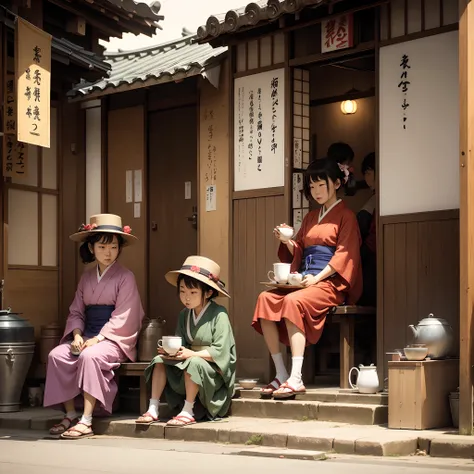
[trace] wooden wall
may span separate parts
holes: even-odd
[[[387,357],[385,353],[394,349],[402,348],[413,342],[412,333],[407,325],[416,324],[431,312],[437,317],[445,319],[451,324],[458,341],[459,335],[459,211],[452,210],[384,217],[380,217],[384,251],[383,264],[383,321],[379,322],[379,351],[383,350],[384,366],[384,374],[387,369]]]
[[[64,103],[62,109],[62,123],[66,125],[61,127],[62,144],[61,151],[62,158],[61,163],[61,189],[60,218],[62,224],[60,228],[60,309],[60,320],[64,322],[68,315],[68,309],[73,300],[79,278],[85,268],[79,257],[79,245],[72,242],[69,238],[87,218],[85,214],[85,149],[84,136],[85,116],[78,103]]]
[[[278,243],[273,235],[273,228],[278,224],[286,220],[286,209],[284,195],[270,196],[235,200],[233,206],[233,254],[232,267],[234,277],[232,290],[233,304],[234,329],[238,354],[237,367],[237,374],[248,377],[258,377],[262,383],[269,377],[269,369],[268,350],[262,337],[251,326],[252,319],[258,294],[265,289],[259,282],[268,280],[267,272],[272,269],[272,264],[278,261],[277,253]]]
[[[278,188],[259,189],[246,191],[233,192],[234,184],[231,178],[232,203],[231,208],[231,231],[229,240],[231,244],[231,289],[232,299],[230,303],[237,348],[237,377],[255,377],[266,383],[274,369],[263,338],[250,326],[258,294],[266,289],[258,282],[267,280],[267,272],[272,269],[272,264],[278,261],[277,252],[277,242],[273,235],[273,228],[284,221],[290,223],[290,199],[291,163],[288,158],[285,162],[285,186]],[[235,60],[233,78],[241,77],[274,68],[281,68],[287,62],[287,40],[283,33],[272,35],[240,43],[231,50],[231,61]],[[289,92],[291,85],[289,69],[286,69],[285,107],[289,117],[292,112]],[[233,119],[231,119],[231,158],[230,163],[232,177],[234,165]],[[232,80],[229,105],[233,118],[234,84]],[[286,129],[280,131],[290,138],[291,128],[291,120],[286,120]],[[290,157],[292,148],[287,137],[285,147],[286,156]]]
[[[129,225],[139,240],[137,244],[125,249],[120,257],[120,262],[134,273],[144,308],[147,304],[147,286],[146,282],[147,268],[147,211],[146,198],[147,200],[145,137],[145,116],[144,107],[140,105],[132,107],[110,110],[108,114],[108,122],[107,187],[107,212],[122,216],[123,225]],[[142,170],[142,188],[143,200],[141,207],[140,218],[134,218],[133,203],[126,203],[126,170]]]
[[[447,28],[458,23],[458,1],[454,0],[392,0],[380,6],[380,38],[383,43],[393,40],[398,40],[405,36],[409,35],[418,36],[423,33],[437,28]]]
[[[230,63],[227,59],[222,65],[219,86],[218,90],[206,80],[202,80],[200,84],[199,117],[199,205],[198,253],[214,260],[221,266],[221,278],[226,284],[232,295],[234,290],[230,286],[230,250],[229,246],[230,210],[230,185],[229,110],[228,106],[230,85],[229,79],[230,69]],[[206,212],[206,188],[210,185],[215,185],[217,203],[215,211]],[[220,298],[219,303],[229,307],[228,298]],[[232,320],[234,315],[230,314]]]

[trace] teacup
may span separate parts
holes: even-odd
[[[178,336],[165,336],[158,341],[158,347],[163,349],[168,355],[173,356],[178,352],[182,345],[182,338]]]
[[[291,285],[301,285],[303,279],[303,275],[299,273],[291,273],[288,277],[288,283]]]
[[[280,234],[286,239],[290,239],[292,238],[294,233],[294,229],[290,227],[285,227],[279,226],[277,228]]]
[[[283,263],[274,263],[273,266],[273,271],[268,271],[268,278],[272,281],[278,283],[283,284],[288,282],[288,277],[290,273],[291,264]]]

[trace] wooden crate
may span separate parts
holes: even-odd
[[[388,384],[389,396],[389,416],[388,427],[396,429],[427,429],[442,428],[452,426],[448,394],[456,390],[459,385],[459,360],[455,359],[448,360],[410,361],[388,361],[389,380]]]

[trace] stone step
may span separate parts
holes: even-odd
[[[343,422],[332,422],[312,420],[304,421],[269,418],[230,417],[212,422],[205,422],[182,428],[169,428],[162,422],[147,426],[138,426],[134,423],[138,415],[134,414],[94,419],[94,431],[96,435],[141,438],[149,438],[243,445],[249,450],[260,446],[292,450],[315,451],[341,454],[381,456],[430,455],[434,457],[444,457],[472,459],[474,451],[474,436],[462,436],[452,428],[422,431],[418,430],[390,430],[383,426],[373,425],[353,425]],[[0,439],[18,436],[23,439],[23,432],[36,439],[52,439],[46,430],[62,418],[63,414],[55,410],[40,408],[27,408],[23,411],[16,413],[0,413]],[[160,412],[166,411],[166,406],[162,406]]]
[[[245,417],[273,418],[280,419],[329,421],[334,422],[348,423],[358,425],[380,425],[388,422],[388,407],[383,405],[369,404],[365,403],[357,404],[353,403],[327,402],[296,400],[285,400],[281,401],[275,400],[251,399],[241,398],[232,400],[231,412],[232,416]]]
[[[388,393],[382,392],[375,394],[362,394],[352,390],[339,389],[335,390],[320,390],[310,389],[304,394],[300,394],[296,395],[295,399],[301,401],[311,401],[337,403],[379,405],[388,406]],[[262,399],[260,388],[249,390],[238,388],[236,391],[236,398],[247,399]]]

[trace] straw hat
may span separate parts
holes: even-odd
[[[220,279],[220,266],[213,261],[205,257],[197,256],[190,256],[185,261],[180,270],[168,272],[165,276],[166,280],[173,286],[177,286],[177,282],[180,274],[189,276],[206,284],[223,295],[230,298],[229,294],[225,289],[225,284]]]
[[[122,226],[122,220],[119,216],[111,214],[98,214],[90,217],[90,222],[88,225],[82,224],[78,231],[70,236],[70,239],[76,242],[84,242],[92,233],[111,233],[121,235],[124,240],[124,246],[131,245],[138,241],[137,237],[131,234],[132,230],[129,226]]]

